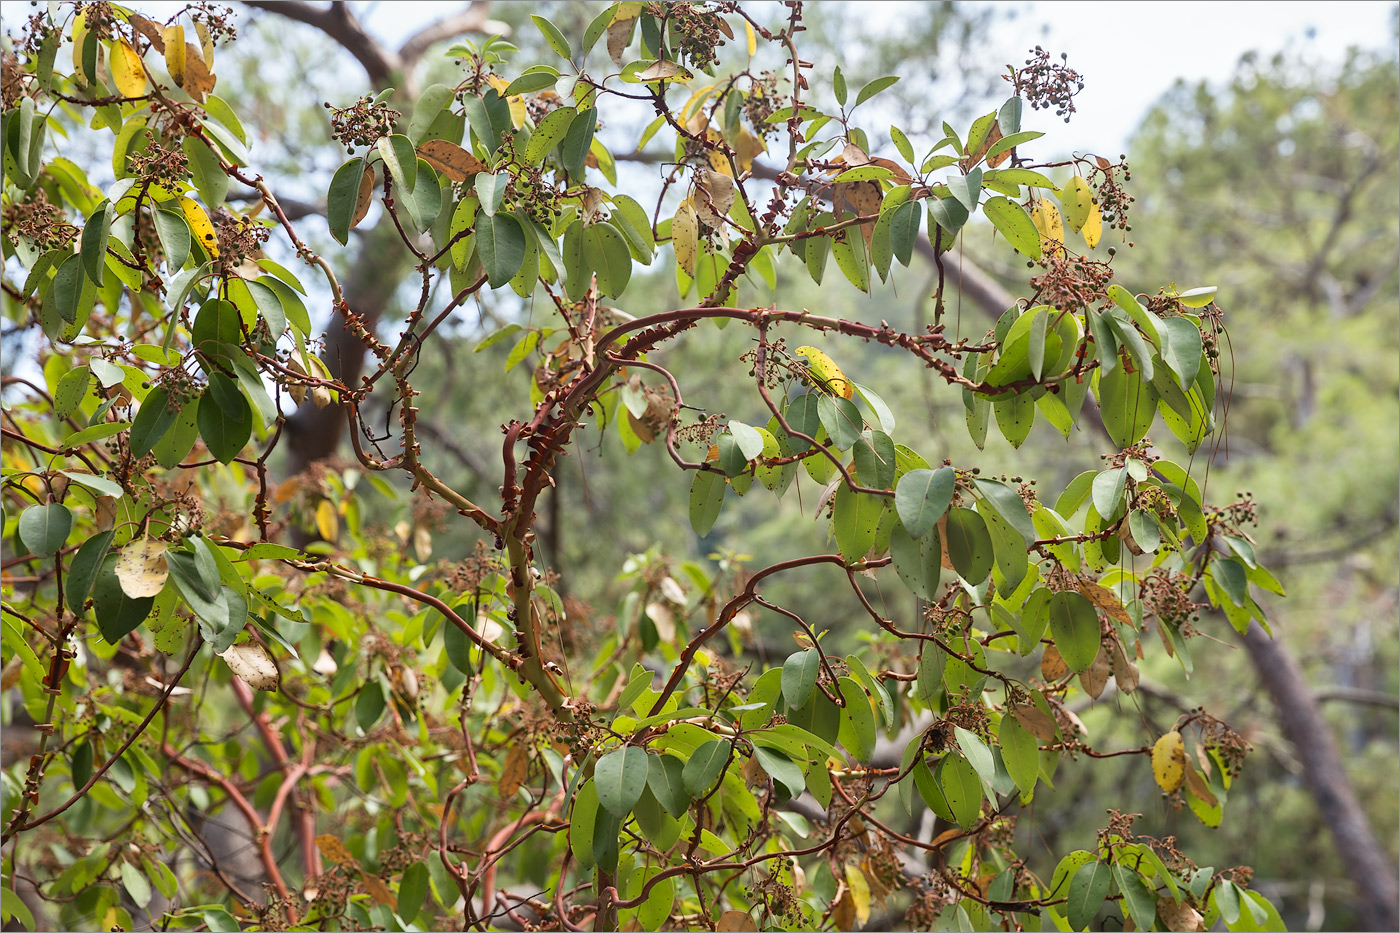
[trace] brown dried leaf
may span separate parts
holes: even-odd
[[[635,12],[630,16],[623,16],[624,10],[620,9],[606,30],[608,53],[613,63],[620,67],[623,62],[623,56],[630,39],[637,16]],[[623,8],[629,4],[622,4]]]
[[[98,532],[109,530],[114,526],[117,507],[117,501],[115,497],[105,496],[98,496],[95,501],[94,518]]]
[[[754,920],[746,911],[736,910],[728,910],[723,913],[719,919],[715,928],[718,933],[756,933],[758,928]]]
[[[240,679],[255,689],[266,691],[276,691],[280,684],[280,672],[274,660],[263,646],[253,642],[231,645],[219,655],[228,665],[231,671]]]
[[[994,144],[1003,137],[998,125],[994,120],[986,138],[977,152],[964,160],[964,165],[968,169],[978,164]],[[1009,158],[1011,154],[1010,149],[987,161],[988,168],[994,168],[1001,164]]]
[[[1112,668],[1114,678],[1120,690],[1129,694],[1135,692],[1139,683],[1139,672],[1135,661],[1129,659],[1121,644],[1115,638],[1112,651]]]
[[[142,35],[146,38],[157,51],[163,54],[166,49],[161,26],[149,19],[136,13],[132,13],[129,17],[130,24]]]
[[[1113,592],[1093,581],[1081,579],[1076,582],[1080,591],[1084,595],[1094,604],[1096,608],[1106,613],[1115,621],[1128,626],[1135,625],[1123,604]]]
[[[1082,687],[1093,699],[1097,699],[1102,693],[1112,673],[1112,663],[1109,653],[1101,647],[1099,653],[1091,666],[1080,674],[1080,682]]]
[[[1219,801],[1209,787],[1204,777],[1188,764],[1185,769],[1185,783],[1190,793],[1212,807],[1217,806]]]
[[[1063,658],[1056,645],[1050,644],[1045,647],[1042,654],[1041,669],[1042,678],[1048,683],[1057,681],[1070,674],[1070,668]]]
[[[1160,897],[1157,904],[1158,915],[1164,928],[1183,933],[1202,933],[1204,929],[1201,914],[1185,902],[1179,904],[1169,896]]]
[[[733,179],[727,174],[701,168],[696,186],[696,192],[692,199],[699,219],[714,230],[724,228],[724,219],[735,200],[736,193]]]
[[[525,742],[516,742],[511,747],[503,764],[501,775],[498,781],[498,789],[502,799],[508,799],[514,796],[524,781],[528,779],[529,767],[529,745]]]
[[[197,101],[202,102],[207,94],[212,93],[217,82],[217,78],[208,68],[198,48],[191,43],[186,43],[183,80],[180,84],[190,96]],[[167,64],[170,57],[167,53]]]
[[[355,208],[349,225],[352,230],[363,220],[372,204],[376,182],[375,172],[373,166],[368,166],[362,174]]]
[[[330,834],[317,835],[315,841],[318,849],[323,858],[336,864],[349,863],[355,860],[337,836]]]
[[[459,145],[446,140],[437,139],[424,142],[418,149],[419,156],[454,182],[465,182],[471,175],[489,171],[489,167]]]
[[[1057,732],[1057,727],[1053,718],[1034,705],[1024,705],[1013,708],[1012,714],[1018,723],[1039,740],[1049,742],[1054,740]]]
[[[361,878],[367,892],[377,904],[392,907],[396,905],[396,898],[388,886],[378,877],[362,871]]]

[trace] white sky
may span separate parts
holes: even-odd
[[[1071,128],[1076,147],[1113,156],[1124,150],[1127,138],[1154,101],[1178,80],[1224,82],[1243,54],[1254,49],[1270,55],[1293,43],[1319,61],[1340,61],[1349,46],[1384,47],[1390,43],[1389,21],[1396,3],[1385,0],[1253,0],[1169,0],[968,0],[968,5],[1016,13],[1014,20],[999,22],[987,42],[991,61],[1021,63],[1029,49],[1038,43],[1054,53],[1068,52],[1070,65],[1087,72],[1086,88],[1076,99],[1078,109]],[[461,7],[461,2],[411,2],[384,0],[356,4],[372,33],[396,44],[424,23]],[[892,30],[901,22],[899,7],[922,0],[858,0],[874,19],[885,19]]]

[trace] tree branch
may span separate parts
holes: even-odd
[[[333,2],[328,8],[315,6],[301,0],[246,0],[249,6],[275,13],[320,29],[354,56],[365,69],[371,84],[376,87],[385,86],[393,73],[403,70],[405,64],[399,55],[385,48],[364,30],[363,25],[344,1]]]
[[[458,13],[443,18],[424,27],[405,41],[397,53],[404,69],[412,69],[421,57],[434,43],[468,33],[478,32],[490,35],[508,36],[511,30],[507,24],[488,18],[489,3],[477,0]]]

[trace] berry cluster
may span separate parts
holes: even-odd
[[[237,38],[237,30],[233,23],[234,10],[230,7],[199,0],[186,6],[186,11],[195,24],[201,24],[208,30],[210,41],[217,45],[232,41]]]
[[[19,236],[26,238],[40,251],[67,248],[78,235],[80,229],[67,221],[67,217],[62,209],[50,203],[42,188],[36,188],[29,200],[8,202],[0,213],[6,238],[13,244]]]
[[[235,216],[221,210],[213,219],[220,248],[220,260],[224,267],[230,269],[236,268],[246,259],[253,259],[261,255],[261,246],[270,238],[271,232],[269,228],[249,218]]]
[[[1043,262],[1046,272],[1031,278],[1030,283],[1036,291],[1037,300],[1063,311],[1076,311],[1085,309],[1093,304],[1107,299],[1107,288],[1114,276],[1108,262],[1102,262],[1065,252],[1061,256],[1048,255]]]
[[[718,50],[724,43],[724,36],[730,31],[719,15],[705,10],[704,4],[685,2],[670,3],[653,2],[648,5],[648,13],[669,22],[669,31],[680,58],[688,62],[694,67],[702,69],[719,63]]]
[[[752,80],[750,88],[743,98],[742,108],[747,122],[762,136],[767,137],[777,133],[780,128],[777,124],[771,125],[766,122],[783,104],[783,98],[779,91],[779,77],[775,72],[765,71],[757,78]]]
[[[399,118],[400,113],[390,108],[387,103],[375,102],[371,96],[364,95],[348,108],[338,108],[327,102],[323,105],[332,112],[332,138],[346,147],[348,154],[353,154],[355,146],[372,146],[381,138],[392,134],[395,121]]]
[[[1027,101],[1034,110],[1054,108],[1056,116],[1061,116],[1067,124],[1076,109],[1072,98],[1084,89],[1084,80],[1080,74],[1066,65],[1067,53],[1061,53],[1061,62],[1055,63],[1050,62],[1050,53],[1037,44],[1021,69],[1012,69],[1008,78],[1014,86],[1016,95]]]
[[[152,145],[147,149],[133,153],[130,157],[130,168],[134,175],[153,184],[170,189],[179,189],[187,177],[188,161],[183,152],[177,148],[165,148],[158,145]]]

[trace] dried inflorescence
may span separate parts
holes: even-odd
[[[1014,69],[1008,78],[1013,84],[1016,94],[1026,100],[1034,110],[1052,109],[1068,123],[1076,109],[1072,98],[1084,89],[1084,79],[1077,71],[1067,66],[1067,53],[1061,53],[1061,62],[1051,62],[1049,53],[1037,44],[1021,69]]]
[[[62,209],[50,203],[43,188],[36,188],[28,200],[9,202],[0,214],[7,239],[12,243],[16,243],[19,236],[28,240],[40,251],[66,248],[75,240],[79,232],[79,227],[67,222],[67,216]]]
[[[1100,261],[1063,251],[1061,255],[1047,255],[1042,263],[1046,270],[1043,274],[1033,277],[1031,282],[1039,301],[1064,311],[1081,311],[1107,299],[1107,289],[1113,278],[1113,272],[1108,262]]]
[[[364,95],[349,107],[339,108],[326,101],[324,105],[331,112],[332,138],[346,147],[348,153],[352,155],[356,146],[372,146],[381,138],[392,135],[395,122],[401,114],[383,102],[377,102],[369,95]]]

